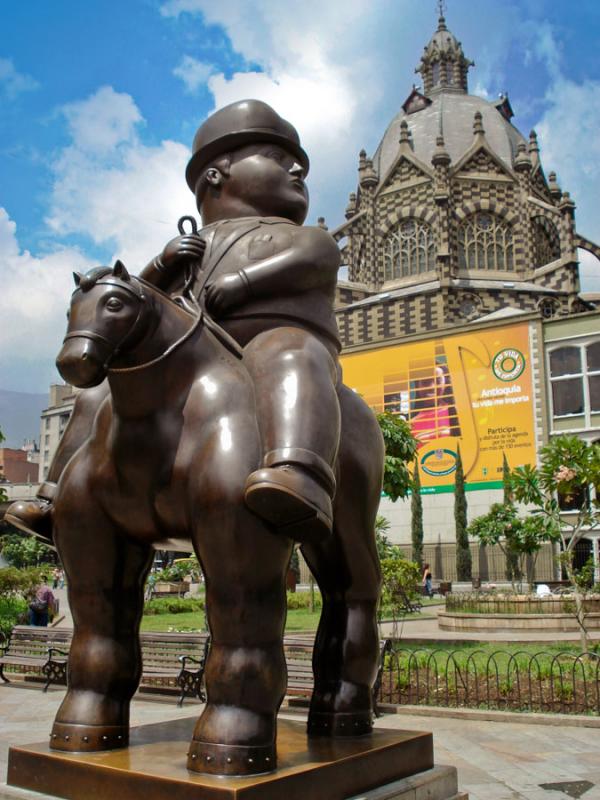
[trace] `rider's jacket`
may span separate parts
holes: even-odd
[[[272,217],[248,217],[216,222],[202,229],[198,234],[206,240],[206,249],[201,267],[192,285],[194,293],[202,305],[205,287],[221,275],[243,271],[251,293],[246,302],[228,311],[217,321],[243,346],[261,331],[288,325],[299,326],[316,334],[332,352],[341,350],[333,307],[339,257],[334,249],[335,256],[331,258],[332,242],[325,243],[328,256],[320,263],[311,260],[311,253],[322,251],[323,237],[331,237],[324,230],[296,224],[284,218]],[[287,255],[279,265],[272,256]],[[173,284],[168,291],[177,290]]]

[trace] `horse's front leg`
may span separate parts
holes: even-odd
[[[286,668],[283,647],[283,635],[286,611],[285,574],[291,551],[291,541],[272,533],[265,524],[238,503],[236,507],[225,508],[203,520],[203,531],[195,546],[206,577],[207,616],[211,634],[211,648],[205,672],[207,705],[196,726],[188,757],[188,768],[195,771],[230,775],[251,774],[272,771],[276,766],[276,716],[286,689]]]
[[[143,608],[143,584],[152,561],[152,551],[148,546],[132,542],[109,521],[90,494],[79,487],[67,494],[68,500],[57,502],[55,517],[55,538],[67,578],[69,605],[73,616],[74,630],[68,665],[68,690],[56,716],[49,745],[54,749],[73,751],[108,750],[126,746],[128,742],[130,701],[138,685],[141,673],[141,659],[138,631]]]

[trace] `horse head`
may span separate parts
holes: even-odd
[[[86,388],[98,385],[105,378],[109,368],[121,355],[130,351],[142,340],[150,328],[154,305],[144,283],[129,274],[122,262],[117,261],[112,269],[108,267],[96,267],[85,274],[73,273],[76,287],[72,296],[68,318],[68,328],[56,364],[61,375],[69,383],[80,388]]]

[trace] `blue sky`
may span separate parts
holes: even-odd
[[[0,6],[0,268],[0,388],[44,392],[57,375],[52,364],[62,338],[71,271],[122,258],[133,271],[139,270],[176,232],[177,217],[196,209],[182,177],[196,126],[215,108],[250,95],[266,100],[297,125],[312,161],[310,223],[323,214],[331,228],[341,223],[349,192],[355,188],[357,155],[362,146],[371,154],[417,78],[413,70],[438,21],[435,0],[312,0],[282,3],[278,0],[85,0],[30,0],[26,3],[3,2]],[[600,4],[595,0],[568,3],[551,0],[447,0],[446,21],[476,65],[470,74],[470,91],[492,99],[506,89],[516,115],[513,121],[525,135],[533,126],[538,131],[544,168],[557,171],[560,185],[576,200],[578,229],[591,239],[600,240],[599,190],[600,178],[600,60],[597,56]]]

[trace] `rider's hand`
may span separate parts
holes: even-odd
[[[206,291],[206,307],[210,314],[217,318],[224,314],[229,309],[242,304],[247,300],[249,293],[247,283],[240,273],[232,273],[221,276],[207,286]]]
[[[205,241],[198,234],[187,234],[177,237],[168,242],[161,254],[160,259],[164,268],[169,269],[188,264],[194,261],[201,261],[206,247]]]

